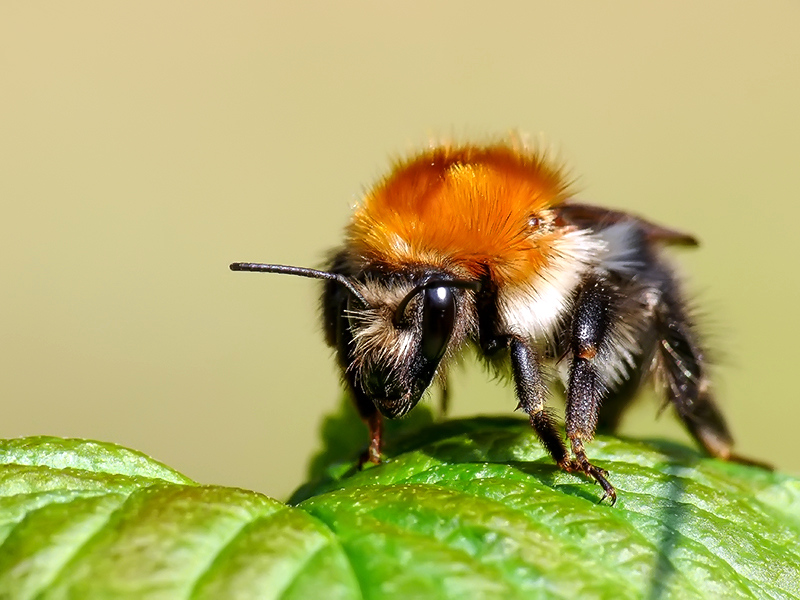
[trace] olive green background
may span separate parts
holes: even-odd
[[[295,278],[228,272],[231,261],[270,261],[316,267],[339,239],[353,202],[397,157],[435,138],[480,139],[518,129],[554,148],[576,177],[583,199],[636,212],[700,236],[701,250],[675,252],[702,309],[704,328],[718,358],[717,391],[743,453],[800,472],[797,345],[800,326],[797,236],[800,193],[800,6],[795,2],[732,3],[456,2],[164,2],[133,2],[1,3],[0,10],[0,200],[2,204],[0,323],[0,437],[49,434],[110,440],[145,451],[199,481],[251,488],[281,498],[303,479],[305,462],[317,446],[320,419],[339,402],[338,377],[316,321],[318,283]],[[508,413],[515,405],[511,388],[490,379],[471,357],[453,375],[453,414]],[[656,421],[657,400],[646,395],[625,422],[625,434],[687,438],[668,412]]]

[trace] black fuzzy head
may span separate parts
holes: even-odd
[[[475,289],[477,284],[439,274],[426,273],[422,275],[379,275],[363,276],[355,283],[364,302],[333,282],[327,285],[323,303],[329,339],[335,336],[340,364],[356,395],[370,400],[383,415],[390,418],[399,418],[414,408],[432,382],[454,339],[458,345],[465,336],[463,301],[465,295],[464,288]],[[330,324],[335,324],[335,335],[331,336]]]

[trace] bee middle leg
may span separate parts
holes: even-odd
[[[567,388],[566,421],[566,431],[572,447],[573,459],[561,465],[565,470],[582,472],[592,477],[605,491],[601,501],[608,497],[612,505],[616,502],[616,491],[608,480],[606,471],[590,463],[583,444],[592,440],[597,427],[600,405],[609,390],[599,363],[602,346],[606,342],[614,312],[614,293],[607,285],[597,280],[589,280],[583,287],[577,299],[570,336],[570,348],[572,360]]]
[[[517,395],[519,399],[518,409],[523,409],[529,416],[531,425],[542,443],[560,468],[568,472],[579,471],[591,476],[603,487],[604,493],[601,501],[608,497],[613,505],[616,500],[616,491],[606,478],[607,472],[591,464],[586,455],[580,438],[570,436],[575,459],[571,459],[557,428],[554,419],[545,406],[545,387],[541,376],[535,351],[522,341],[512,338],[510,342],[510,354]],[[569,425],[567,430],[569,436]]]

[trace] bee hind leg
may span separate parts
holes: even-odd
[[[671,403],[690,433],[707,452],[713,456],[728,460],[733,458],[732,450],[733,440],[725,420],[712,395],[706,371],[704,354],[695,341],[691,325],[683,315],[677,303],[668,298],[663,301],[657,314],[657,326],[658,336],[656,352],[656,371],[666,402]]]
[[[733,439],[726,422],[714,398],[706,371],[706,360],[701,348],[696,342],[693,327],[673,298],[667,297],[660,305],[656,322],[658,334],[655,361],[657,378],[667,403],[671,403],[691,435],[711,456],[734,462],[772,470],[773,466],[764,462],[739,455],[733,452]]]

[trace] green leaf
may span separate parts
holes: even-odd
[[[141,454],[111,444],[50,438],[0,441],[0,598],[14,599],[99,598],[307,598],[309,591],[324,586],[330,598],[357,598],[359,589],[343,550],[331,530],[305,512],[253,492],[231,488],[201,486]]]
[[[588,479],[559,471],[543,451],[524,420],[479,418],[432,425],[414,433],[397,433],[385,464],[355,472],[345,459],[347,452],[321,453],[315,466],[317,480],[300,489],[289,506],[245,490],[198,485],[140,454],[108,444],[48,438],[0,441],[0,598],[460,598],[800,598],[800,480],[757,468],[713,460],[674,444],[599,437],[589,447],[591,458],[608,471],[620,497],[615,507],[597,503],[601,489]],[[341,439],[354,455],[359,449]]]

